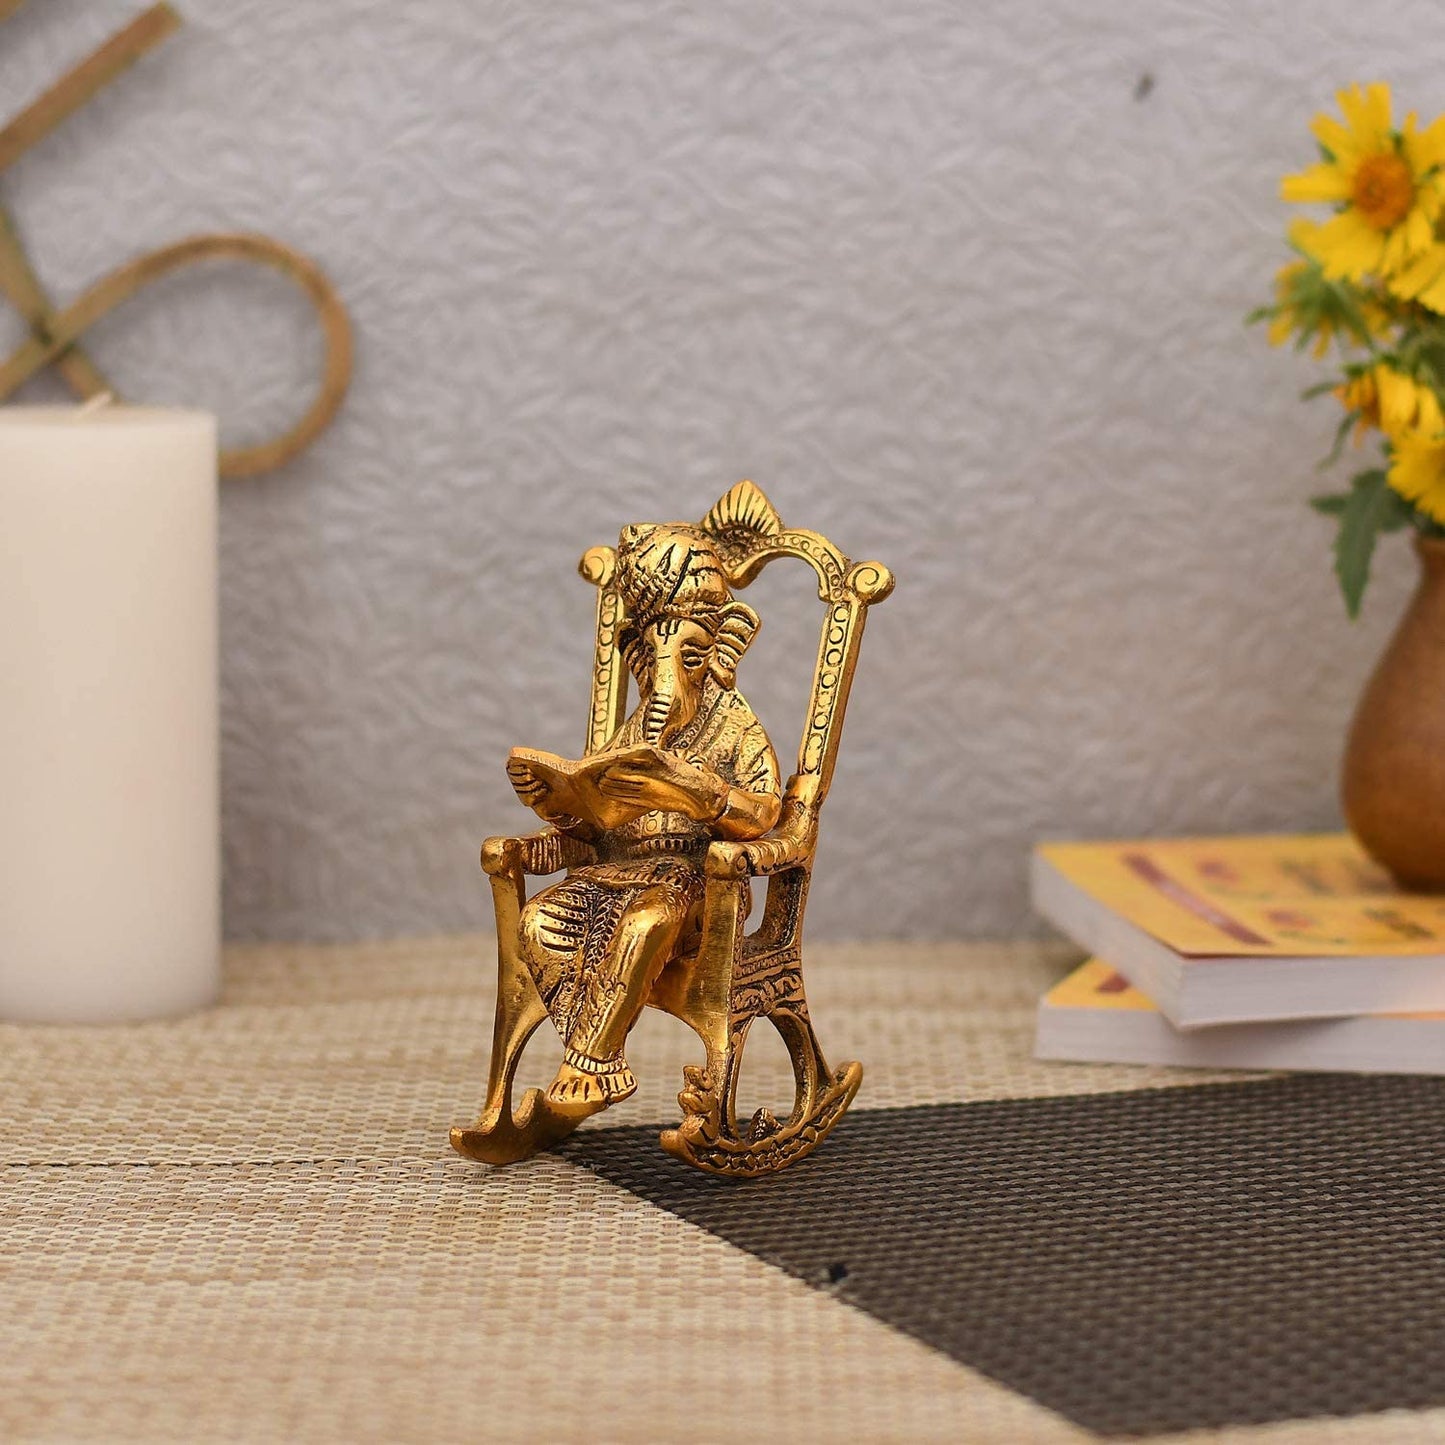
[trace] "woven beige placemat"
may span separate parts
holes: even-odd
[[[491,1006],[489,942],[466,937],[338,948],[245,947],[230,951],[225,1005],[187,1020],[112,1030],[0,1027],[0,1077],[9,1119],[0,1136],[5,1181],[0,1257],[0,1436],[7,1440],[738,1440],[811,1438],[1073,1442],[1090,1437],[1057,1416],[620,1189],[551,1157],[493,1172],[451,1155],[446,1126],[474,1114],[484,1075]],[[1029,1056],[1034,1000],[1077,956],[1056,946],[916,946],[812,949],[807,962],[814,1014],[829,1055],[866,1061],[861,1107],[1180,1085],[1210,1077],[1177,1071],[1035,1064]],[[676,1021],[649,1013],[628,1051],[643,1087],[601,1123],[669,1121],[683,1063],[697,1061],[698,1045]],[[1232,1438],[1274,1442],[1445,1440],[1445,1411],[1233,1431]],[[754,1060],[759,1103],[786,1096],[782,1052]],[[532,1071],[541,1083],[554,1057],[542,1048]]]

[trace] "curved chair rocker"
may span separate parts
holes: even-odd
[[[809,706],[795,772],[785,784],[780,821],[766,837],[752,842],[715,841],[707,847],[701,936],[660,973],[647,1002],[687,1022],[706,1045],[705,1063],[685,1068],[681,1122],[659,1136],[664,1150],[703,1170],[734,1177],[774,1172],[811,1153],[843,1115],[862,1081],[860,1063],[829,1070],[808,1014],[801,968],[801,930],[821,811],[831,781],[849,690],[869,606],[887,599],[895,582],[888,568],[874,562],[853,563],[818,533],[785,528],[763,493],[747,480],[734,487],[701,524],[717,537],[731,587],[744,588],[777,557],[799,558],[813,568],[825,608]],[[550,828],[532,836],[489,838],[480,857],[493,889],[499,946],[499,989],[486,1104],[476,1125],[452,1130],[451,1143],[464,1156],[496,1165],[520,1160],[559,1142],[578,1121],[553,1109],[539,1089],[528,1090],[514,1114],[511,1089],[521,1052],[547,1012],[517,948],[527,875],[545,875],[591,860],[590,846]],[[613,584],[615,549],[596,546],[580,560],[581,575],[598,588],[596,654],[587,753],[603,749],[626,716],[628,673],[617,644],[623,604]],[[781,1122],[762,1109],[740,1129],[733,1101],[749,1027],[761,1017],[777,1028],[791,1056],[797,1089],[792,1115]],[[752,936],[744,934],[752,878],[768,879],[762,923]]]

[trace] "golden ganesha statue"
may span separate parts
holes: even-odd
[[[452,1145],[468,1157],[497,1165],[525,1158],[565,1138],[582,1119],[628,1096],[638,1087],[624,1051],[628,1033],[647,1003],[689,1023],[705,1043],[705,1063],[685,1069],[681,1124],[661,1133],[662,1148],[699,1168],[737,1177],[777,1170],[812,1151],[844,1113],[862,1081],[859,1063],[828,1069],[809,1018],[801,975],[801,925],[817,835],[868,607],[891,593],[893,576],[877,562],[852,563],[817,533],[786,528],[762,492],[746,480],[727,493],[701,522],[627,526],[616,548],[593,548],[582,557],[581,574],[598,588],[596,654],[587,745],[581,760],[514,748],[506,767],[516,793],[547,825],[533,836],[488,838],[481,859],[492,885],[498,931],[499,989],[487,1100],[476,1125],[452,1130]],[[826,611],[797,769],[783,786],[769,736],[737,687],[738,665],[761,624],[756,613],[733,595],[777,557],[797,557],[812,566]],[[761,1109],[740,1129],[733,1099],[747,1031],[760,1016],[778,1028],[793,1061],[797,1100],[787,1121]],[[512,1083],[522,1051],[535,1028],[549,1017],[563,1040],[564,1058],[548,1090],[530,1090],[513,1112]],[[761,926],[745,935],[754,878],[767,880]],[[525,878],[565,871],[565,876],[528,899]],[[626,710],[629,678],[638,690],[635,708]]]

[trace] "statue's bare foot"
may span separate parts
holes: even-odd
[[[548,1104],[556,1111],[578,1118],[586,1117],[630,1096],[637,1088],[636,1079],[626,1061],[620,1058],[604,1063],[581,1056],[572,1056],[578,1058],[579,1067],[569,1060],[564,1060],[546,1095]]]

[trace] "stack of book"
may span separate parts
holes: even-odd
[[[1044,844],[1034,851],[1031,888],[1036,909],[1093,956],[1047,994],[1039,1005],[1035,1054],[1047,1059],[1248,1068],[1445,1074],[1445,897],[1405,894],[1345,835],[1303,835]]]

